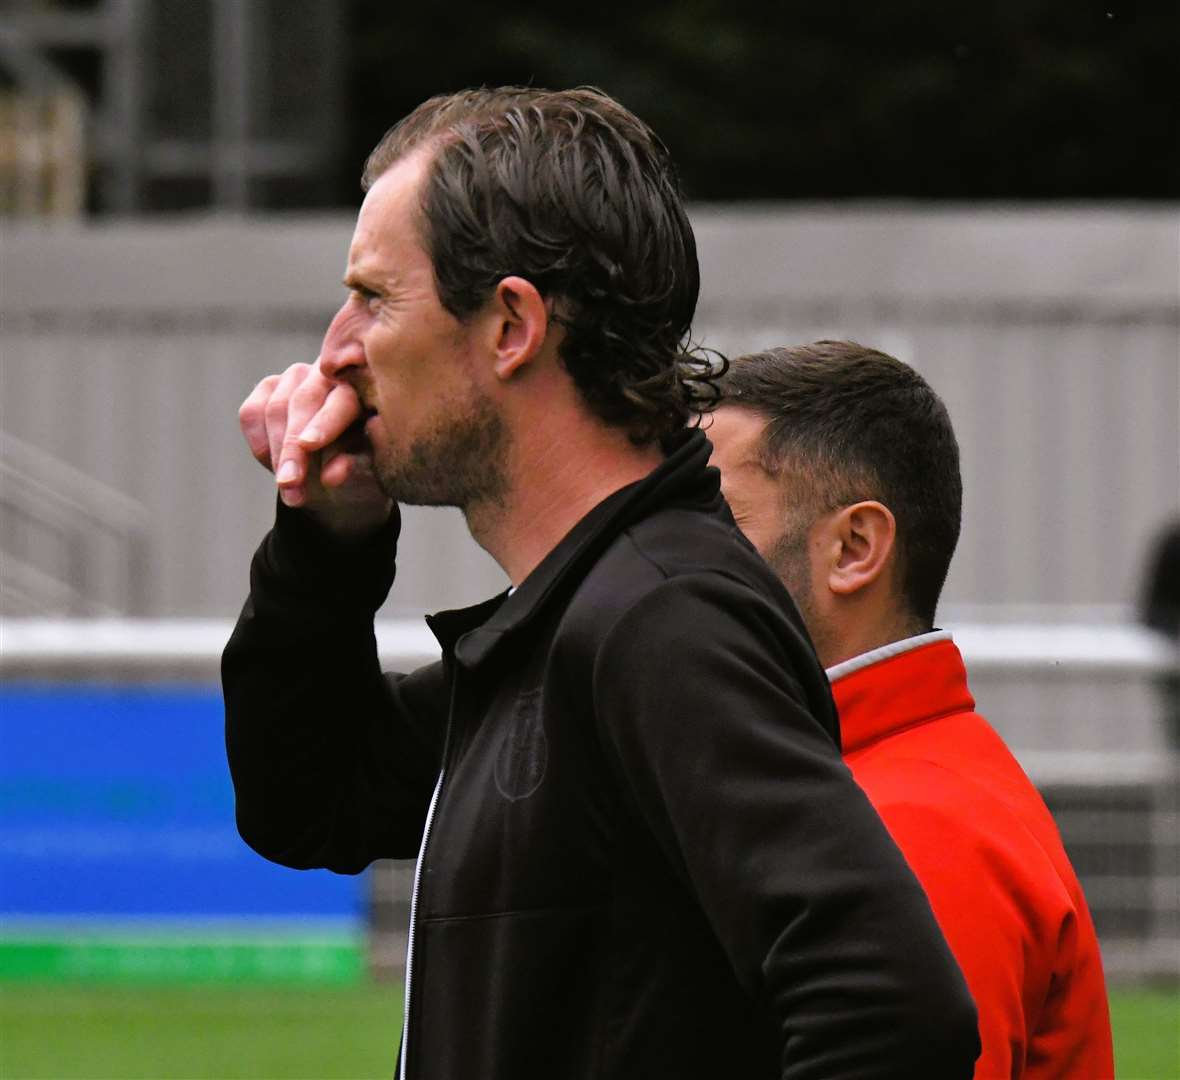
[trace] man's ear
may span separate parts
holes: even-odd
[[[502,279],[497,285],[491,302],[493,319],[492,328],[495,335],[493,370],[497,378],[505,382],[522,371],[543,348],[549,328],[550,317],[547,303],[532,283],[522,277],[510,276]]]
[[[839,547],[828,568],[828,587],[833,593],[848,596],[874,584],[891,572],[896,535],[896,523],[892,512],[882,503],[875,501],[863,501],[841,508],[829,523],[833,539],[838,541]]]

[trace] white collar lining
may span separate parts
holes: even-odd
[[[950,630],[935,630],[898,640],[868,651],[834,665],[825,671],[830,683],[878,662],[936,642],[953,640]]]

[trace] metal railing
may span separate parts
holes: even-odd
[[[5,647],[0,652],[0,673],[48,666],[58,670],[115,664],[148,672],[179,665],[208,668],[213,673],[234,622],[223,618],[196,619],[100,618],[0,618]],[[979,621],[949,623],[972,675],[1047,669],[1140,677],[1172,671],[1180,661],[1175,646],[1162,636],[1133,624],[1005,623]],[[438,644],[421,619],[378,619],[375,625],[379,655],[384,663],[417,666],[438,658]]]
[[[0,611],[21,614],[69,612],[77,616],[143,612],[147,605],[151,522],[147,509],[136,500],[7,433],[0,434]]]

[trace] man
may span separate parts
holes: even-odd
[[[684,350],[699,287],[695,245],[665,148],[645,125],[601,92],[506,88],[432,98],[389,132],[370,157],[345,279],[349,294],[327,331],[319,361],[264,380],[241,408],[242,428],[257,459],[275,470],[281,498],[276,525],[254,558],[250,598],[223,659],[228,744],[241,835],[262,854],[285,865],[357,872],[379,857],[416,856],[400,1075],[436,1078],[553,1078],[969,1076],[978,1045],[972,1004],[919,886],[841,762],[828,686],[787,594],[732,524],[703,435],[685,425],[714,399],[713,369]],[[393,579],[398,502],[459,505],[476,540],[500,562],[514,588],[487,602],[430,618],[443,661],[407,676],[382,676],[371,622]]]
[[[976,1000],[983,1046],[976,1077],[1112,1078],[1111,1036],[1101,960],[1089,911],[1048,810],[1004,743],[974,708],[960,655],[948,632],[933,629],[935,608],[959,534],[961,490],[957,444],[944,405],[917,372],[886,354],[847,342],[823,341],[807,346],[775,349],[735,360],[723,380],[724,403],[713,415],[708,433],[735,518],[792,592],[832,683],[847,762],[923,884]]]

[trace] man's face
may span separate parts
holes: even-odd
[[[755,411],[744,407],[726,405],[712,412],[706,432],[715,447],[709,463],[720,469],[722,492],[730,506],[739,527],[787,587],[813,635],[817,633],[812,624],[817,621],[814,600],[820,584],[816,576],[822,572],[818,558],[813,558],[810,540],[814,517],[809,502],[791,489],[788,476],[769,473],[763,463],[762,442],[766,419]]]
[[[372,185],[362,205],[350,249],[345,282],[351,292],[326,332],[320,363],[325,373],[353,385],[366,411],[365,433],[371,445],[377,480],[389,496],[404,503],[460,506],[497,497],[502,490],[506,433],[501,417],[484,389],[487,365],[481,363],[474,333],[442,307],[437,293],[432,263],[419,237],[419,190],[430,161],[421,151],[398,161]]]
[[[774,546],[783,532],[784,496],[777,478],[764,468],[761,449],[766,420],[755,411],[737,406],[722,406],[711,414],[706,432],[714,447],[710,463],[720,469],[722,491],[741,530],[764,557]]]

